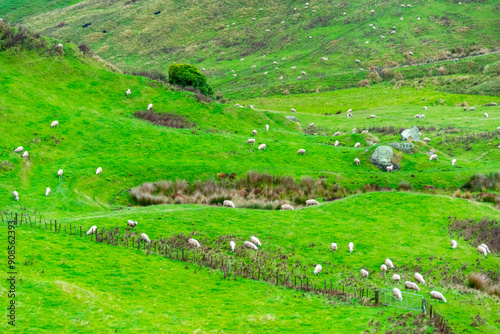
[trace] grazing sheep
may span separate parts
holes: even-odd
[[[357,142],[354,147],[356,148],[360,147],[360,143],[358,142]]]
[[[337,250],[337,245],[336,243],[332,243],[331,242],[330,247],[331,250],[336,252]]]
[[[188,242],[189,245],[196,248],[200,248],[201,246],[199,242],[195,239],[191,238],[189,238],[187,242]]]
[[[362,277],[368,278],[369,274],[369,272],[364,269],[360,269],[362,270],[360,272]]]
[[[334,136],[338,136],[342,134],[340,133],[342,132],[338,131],[334,133]]]
[[[252,105],[250,105],[249,108],[254,109],[254,106]]]
[[[228,200],[224,200],[223,205],[225,207],[230,207],[234,209],[235,207],[234,203],[232,201]]]
[[[127,226],[133,228],[135,228],[138,223],[137,221],[129,220],[127,222]]]
[[[385,36],[381,35],[381,38],[385,39]]]
[[[469,111],[474,111],[475,109],[476,108],[473,107],[469,108]]]
[[[425,117],[425,114],[421,114],[419,118],[422,119],[426,118]]]
[[[314,271],[314,275],[317,275],[321,273],[323,269],[321,265],[319,264],[315,267]]]
[[[274,60],[273,64],[276,65],[279,63],[275,61]]]
[[[305,71],[301,71],[302,76],[303,75],[307,75]]]
[[[349,252],[352,253],[353,251],[354,245],[351,241],[348,245]]]
[[[301,80],[302,78],[303,77],[299,76],[298,75],[297,80]]]
[[[312,36],[309,36],[309,39],[312,39]]]
[[[253,138],[249,138],[251,139],[248,139],[246,143],[249,144],[254,144],[255,143],[255,139]]]
[[[281,207],[281,210],[294,210],[294,209],[291,205],[285,204],[284,203]]]
[[[48,187],[47,186],[45,196],[48,197],[50,195],[51,189]]]
[[[396,274],[393,274],[392,279],[394,282],[399,283],[400,277],[401,279],[400,275]]]
[[[486,113],[484,113],[485,118],[488,118],[488,114]]]
[[[51,127],[58,127],[59,126],[59,122],[56,120],[57,121],[53,121],[51,124]]]
[[[253,130],[252,132],[253,136],[256,136],[257,132],[257,130]]]
[[[251,241],[251,242],[260,247],[262,246],[260,241],[257,237],[253,236],[252,235],[250,239]]]
[[[299,149],[297,152],[297,154],[305,155],[306,154],[306,150],[304,149]]]
[[[435,299],[443,301],[445,303],[447,302],[446,298],[442,295],[442,293],[435,291],[431,291],[430,296],[431,294],[431,299]]]
[[[369,118],[377,118],[377,116],[372,114],[372,115],[369,116]]]
[[[387,270],[387,266],[384,264],[382,264],[380,268],[383,273],[385,273]]]
[[[392,172],[393,170],[393,165],[389,165],[391,166],[387,166],[386,169],[387,172]]]
[[[431,141],[431,139],[427,137],[426,136],[423,140],[425,143],[426,141],[426,143]]]
[[[89,229],[86,234],[88,235],[95,234],[97,231],[97,226],[93,225],[95,226],[93,226],[90,228]]]
[[[19,201],[19,195],[17,191],[13,191],[13,196],[16,201]]]
[[[63,173],[63,171],[61,168],[60,171],[59,169],[57,173],[59,177],[62,177]]]
[[[334,143],[334,146],[339,146],[339,142],[337,139]]]
[[[148,105],[147,110],[151,110],[153,108],[153,104],[152,103]]]
[[[478,246],[477,250],[478,252],[479,253],[485,256],[486,258],[487,256],[487,250],[482,246]]]
[[[360,133],[365,134],[369,133],[369,131],[368,130],[364,130]]]
[[[456,165],[457,159],[453,159],[452,162],[452,166]]]
[[[405,284],[405,289],[409,289],[414,290],[418,292],[420,292],[420,288],[415,283],[410,281],[406,281]]]
[[[386,264],[388,268],[393,269],[395,268],[392,261],[390,259],[386,259],[385,262],[385,266]]]
[[[236,244],[234,241],[230,241],[230,247],[232,252],[234,252]]]
[[[424,106],[423,109],[425,112],[427,110],[427,106]]]
[[[96,175],[100,175],[102,172],[102,167],[98,167],[96,171]]]
[[[256,68],[256,65],[253,65],[252,68]]]
[[[450,242],[452,249],[456,249],[458,244],[457,245],[457,241],[453,240],[450,241]]]
[[[465,107],[464,106],[463,111],[467,111],[467,108]]]
[[[418,272],[414,274],[414,276],[415,280],[419,282],[420,283],[425,284],[425,281],[423,277],[420,273],[418,273]]]
[[[432,154],[429,159],[429,161],[438,160],[438,155],[434,154]]]
[[[291,108],[291,112],[295,112],[297,111],[293,108]]]
[[[391,34],[396,34],[396,31],[391,31]]]
[[[149,238],[145,233],[141,233],[140,235],[140,239],[143,240],[149,244],[151,242]]]
[[[479,245],[486,249],[487,253],[491,253],[491,251],[490,251],[488,246],[487,245],[483,243],[484,244]]]
[[[265,127],[266,129],[267,132],[269,130],[269,126],[267,123]]]
[[[261,144],[260,146],[259,144],[258,150],[265,150],[266,148],[266,144]]]
[[[393,294],[394,298],[396,298],[398,300],[402,301],[403,299],[401,291],[397,288],[394,288],[393,290]]]
[[[296,66],[292,66],[291,69],[296,69]]]
[[[21,146],[19,147],[17,147],[14,151],[15,153],[19,153],[23,151],[23,147]]]
[[[357,166],[361,165],[360,164],[360,161],[357,157],[356,159],[355,157],[354,162],[356,165]]]
[[[253,243],[249,241],[245,241],[244,244],[245,247],[250,249],[257,250],[258,250],[258,247]]]
[[[283,76],[281,76],[280,75],[279,80],[282,80],[283,78]]]
[[[22,158],[27,158],[29,156],[28,151],[26,151],[22,154]]]
[[[319,202],[313,199],[308,199],[310,200],[306,200],[306,206],[312,206],[319,205]]]
[[[361,61],[357,59],[355,59],[356,64],[357,63],[360,63]]]
[[[310,128],[314,127],[314,123],[310,123],[308,127],[309,128]]]
[[[126,92],[127,95],[131,95],[131,91],[129,88]]]

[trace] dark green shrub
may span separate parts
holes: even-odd
[[[213,95],[212,89],[207,83],[207,79],[205,75],[198,70],[195,66],[187,64],[172,64],[169,68],[169,83],[186,87],[193,87],[200,90],[201,93],[205,95]]]

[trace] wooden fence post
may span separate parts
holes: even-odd
[[[375,305],[378,305],[379,303],[379,290],[375,290]]]

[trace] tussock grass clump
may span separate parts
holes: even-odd
[[[413,188],[409,182],[410,181],[405,180],[401,180],[398,186],[398,191],[411,191]]]
[[[183,129],[196,127],[196,123],[189,121],[187,117],[175,114],[175,112],[169,113],[158,113],[152,110],[147,111],[141,110],[134,113],[135,118],[140,118],[149,122],[155,125],[165,126],[172,128],[183,128]]]
[[[462,188],[467,189],[473,191],[483,191],[481,190],[491,189],[495,191],[500,191],[500,172],[495,173],[491,173],[488,175],[486,175],[479,173],[472,175],[470,179],[467,183],[462,186]]]
[[[477,289],[478,290],[485,291],[489,284],[490,284],[490,280],[485,274],[481,273],[471,273],[468,277],[468,286],[471,288]]]
[[[474,246],[477,246],[483,243],[486,243],[492,253],[499,252],[500,250],[500,222],[496,220],[490,220],[486,217],[477,222],[476,220],[467,219],[461,220],[456,219],[450,220],[449,229],[451,233],[458,233],[466,241],[471,241]]]

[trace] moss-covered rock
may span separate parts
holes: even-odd
[[[386,167],[392,165],[393,167],[393,171],[399,170],[401,166],[392,161],[396,161],[400,162],[402,160],[402,156],[398,156],[396,159],[393,149],[389,146],[380,146],[375,149],[374,153],[370,156],[370,162],[378,167],[384,171],[386,171]]]

